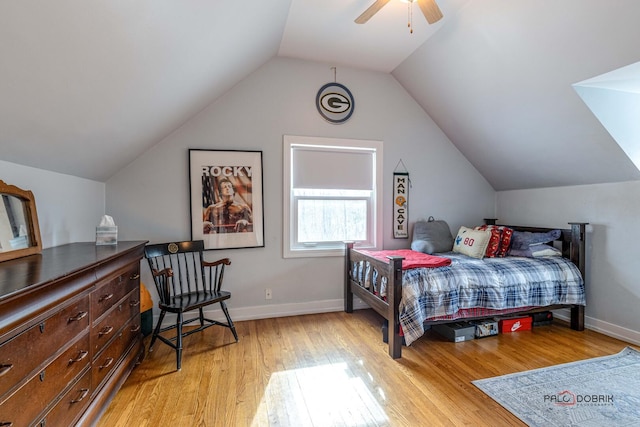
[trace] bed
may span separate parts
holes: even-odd
[[[564,308],[570,308],[570,325],[573,330],[584,331],[585,294],[584,289],[585,261],[585,235],[586,223],[570,223],[570,228],[560,229],[559,237],[551,243],[560,250],[561,256],[545,258],[532,258],[509,256],[502,258],[486,258],[479,260],[452,252],[434,255],[432,267],[422,267],[410,265],[409,252],[395,251],[375,252],[355,249],[353,243],[346,243],[344,292],[345,296],[345,312],[352,313],[354,296],[358,297],[388,321],[388,335],[389,355],[395,359],[401,357],[403,342],[408,345],[421,336],[428,325],[455,321],[484,319],[500,315],[531,314],[536,312]],[[474,277],[471,288],[463,286],[454,274],[459,268],[470,268]],[[558,228],[531,227],[504,225],[516,231],[535,233],[547,233]],[[512,283],[504,280],[504,273],[513,269],[520,282]],[[525,299],[511,290],[515,287],[524,288],[527,295]],[[495,220],[485,220],[486,224],[497,225]]]

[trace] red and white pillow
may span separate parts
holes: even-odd
[[[513,233],[513,229],[505,226],[489,225],[483,225],[475,228],[477,230],[486,230],[491,232],[491,238],[485,254],[486,257],[504,257],[509,249]]]

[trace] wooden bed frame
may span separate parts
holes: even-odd
[[[402,263],[403,257],[395,256],[388,256],[388,263],[364,254],[355,249],[353,242],[347,242],[345,252],[345,278],[344,282],[345,304],[344,310],[348,313],[353,313],[353,301],[354,295],[362,300],[388,321],[388,343],[390,356],[395,359],[401,357],[402,345],[402,337],[399,333],[400,329],[399,316],[399,304],[402,297]],[[561,235],[558,239],[562,252],[562,256],[572,261],[578,268],[584,279],[585,275],[585,232],[587,223],[572,222],[570,228],[561,229]],[[353,278],[351,266],[353,262],[366,261],[381,275],[387,278],[387,300],[383,300],[373,293],[373,286],[368,289],[358,284],[363,282],[364,277]],[[554,309],[571,308],[571,328],[580,331],[584,330],[584,306],[578,305],[553,305],[516,312],[520,314],[527,314]],[[516,231],[547,232],[558,228],[531,227],[506,225]],[[455,320],[446,320],[442,321],[426,321],[425,325],[440,323],[450,323]],[[486,224],[496,225],[496,219],[485,219]],[[484,316],[479,318],[466,318],[457,320],[472,320],[488,317]],[[360,269],[362,276],[365,269]]]

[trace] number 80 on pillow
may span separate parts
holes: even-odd
[[[462,226],[459,230],[454,242],[453,251],[475,258],[482,259],[484,256],[491,237],[491,232],[487,230],[476,230]]]

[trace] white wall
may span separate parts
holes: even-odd
[[[31,190],[34,194],[43,247],[46,248],[73,242],[88,241],[95,241],[95,228],[105,211],[105,184],[94,181],[7,162],[0,160],[0,179],[10,184],[25,190]]]
[[[411,180],[410,221],[431,215],[448,220],[454,233],[461,224],[478,225],[484,217],[494,215],[494,191],[390,74],[337,68],[338,82],[346,85],[355,96],[355,110],[351,119],[343,125],[332,125],[322,119],[315,108],[315,95],[322,85],[334,79],[330,65],[290,59],[274,58],[169,136],[106,182],[106,209],[119,221],[120,239],[146,239],[154,243],[190,239],[188,167],[188,148],[263,150],[265,234],[265,247],[208,252],[210,258],[228,256],[233,262],[224,279],[234,295],[229,306],[236,320],[343,309],[343,257],[282,259],[282,142],[284,134],[378,140],[384,141],[384,199],[391,203],[393,170],[401,158],[409,171]],[[391,232],[391,208],[388,202],[384,214],[384,247],[389,248],[409,247],[409,240],[393,240]],[[152,281],[145,264],[142,281],[151,288]],[[273,289],[273,299],[265,302],[264,291],[267,287]]]
[[[587,248],[586,289],[587,293],[586,322],[587,327],[640,344],[640,318],[637,313],[640,302],[640,279],[638,273],[638,252],[634,246],[638,238],[637,220],[640,216],[640,181],[630,182],[501,192],[497,192],[497,215],[501,223],[538,226],[568,227],[567,222],[588,222],[587,235]]]

